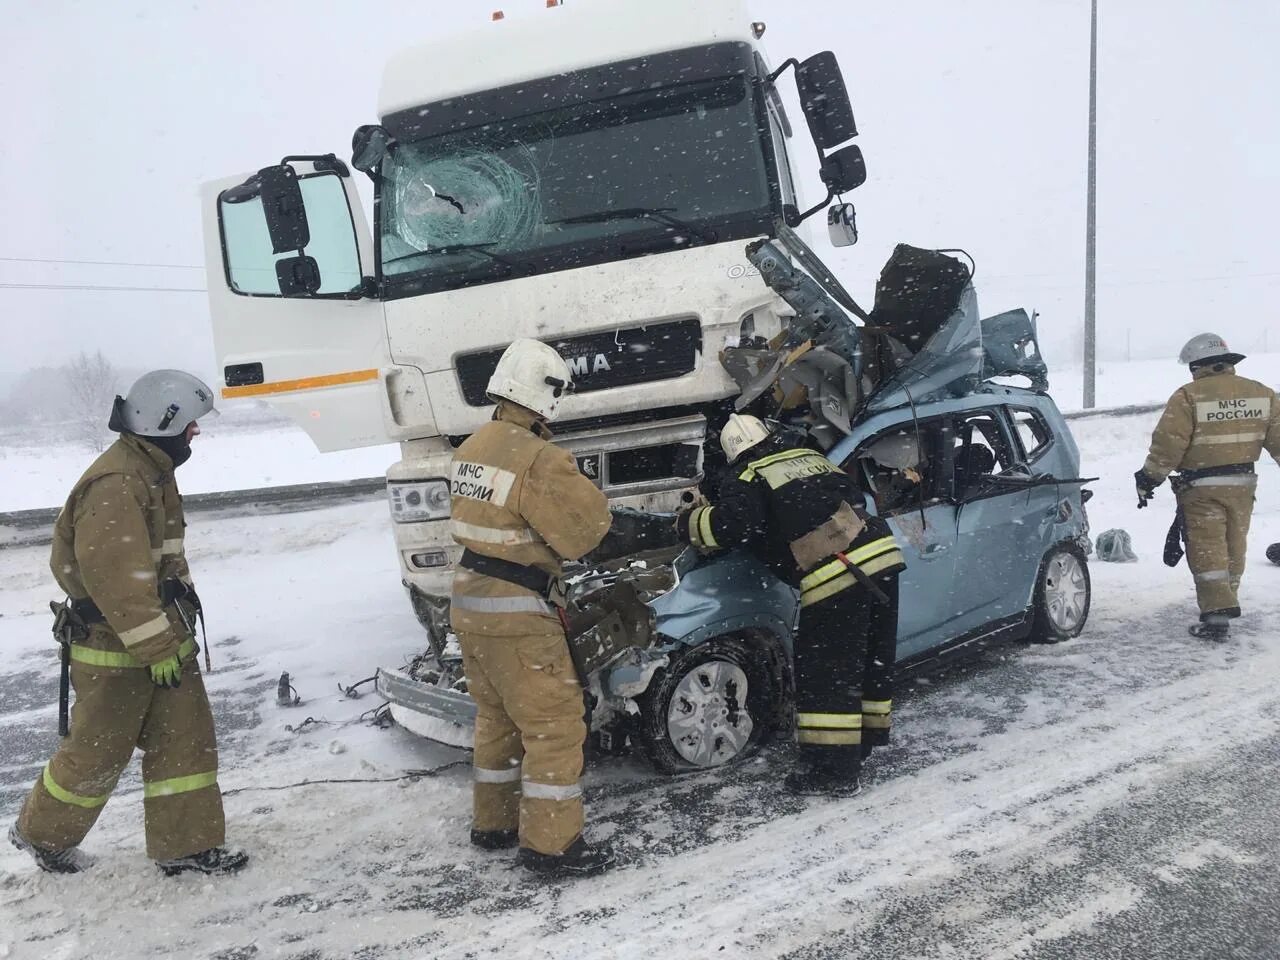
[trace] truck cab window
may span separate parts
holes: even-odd
[[[362,276],[353,221],[342,179],[335,174],[318,174],[298,178],[310,230],[310,239],[303,253],[315,259],[320,272],[321,285],[317,295],[346,295],[360,286]],[[297,250],[274,254],[261,198],[254,197],[239,202],[219,201],[219,216],[222,234],[224,261],[229,286],[236,293],[261,296],[281,296],[275,265],[278,260],[297,255]]]
[[[379,197],[379,248],[385,298],[406,296],[724,240],[766,233],[773,205],[753,95],[747,80],[740,76],[635,91],[399,143],[384,164]]]

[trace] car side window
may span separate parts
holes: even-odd
[[[1047,424],[1038,412],[1029,409],[1011,408],[1010,412],[1015,430],[1022,448],[1025,462],[1030,463],[1039,457],[1051,444],[1052,434]]]
[[[977,411],[957,416],[953,444],[954,495],[961,500],[979,488],[983,477],[996,476],[1010,469],[1017,461],[1012,443],[994,411]]]
[[[946,452],[951,442],[950,429],[944,417],[914,422],[909,421],[881,431],[864,441],[841,466],[874,503],[879,516],[887,516],[915,509],[949,496]],[[903,450],[918,451],[918,456],[903,454]]]

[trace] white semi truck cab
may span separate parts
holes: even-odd
[[[857,134],[842,78],[830,52],[770,71],[760,41],[765,25],[751,21],[741,0],[585,0],[410,49],[389,61],[378,101],[379,123],[356,130],[351,165],[333,154],[291,156],[258,171],[205,185],[203,201],[211,313],[223,397],[264,397],[305,429],[322,452],[399,441],[403,457],[386,474],[403,580],[424,625],[446,607],[453,565],[460,553],[449,533],[448,467],[454,448],[492,415],[485,386],[502,350],[517,337],[534,337],[555,346],[572,368],[578,392],[562,403],[556,436],[616,504],[669,509],[702,478],[705,439],[727,413],[737,388],[716,359],[723,346],[776,333],[790,308],[764,284],[744,253],[749,240],[779,236],[866,178],[859,147],[844,143]],[[828,196],[803,212],[792,177],[791,129],[775,84],[792,67],[803,110]],[[828,218],[836,243],[852,242],[852,207],[832,205]],[[371,178],[374,196],[371,233],[351,168]]]

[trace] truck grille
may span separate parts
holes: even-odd
[[[693,371],[703,344],[700,321],[693,317],[681,320],[600,332],[572,337],[553,338],[545,340],[568,361],[578,393],[583,393],[674,378]],[[484,406],[490,403],[485,394],[488,382],[505,347],[460,356],[454,361],[463,399],[469,406]]]

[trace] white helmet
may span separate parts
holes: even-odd
[[[125,397],[116,397],[108,427],[117,432],[127,432],[146,437],[175,437],[183,434],[190,423],[205,417],[219,415],[213,404],[213,392],[202,380],[188,373],[176,370],[156,370],[143,375],[131,387]]]
[[[486,394],[492,401],[509,400],[532,411],[548,422],[554,419],[561,397],[574,389],[570,368],[554,348],[537,340],[522,338],[512,342],[502,354],[486,388]]]
[[[1179,356],[1179,362],[1183,364],[1197,365],[1215,362],[1234,364],[1246,358],[1244,355],[1232,352],[1221,337],[1212,333],[1203,333],[1194,337],[1185,344]]]
[[[860,455],[864,458],[869,458],[882,466],[900,471],[917,466],[921,459],[919,447],[915,437],[905,433],[898,432],[877,439]]]
[[[770,434],[768,429],[760,419],[754,416],[733,413],[720,433],[721,446],[729,463],[733,463],[744,453],[768,438]]]

